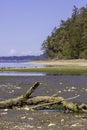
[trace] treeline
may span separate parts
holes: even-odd
[[[87,6],[85,7],[83,7],[79,9],[75,6],[74,7],[72,13],[71,18],[68,18],[66,21],[62,20],[61,21],[61,22],[59,27],[55,27],[50,36],[49,35],[45,41],[44,41],[42,45],[42,49],[44,52],[44,54],[50,58],[65,59],[75,59],[82,58],[87,59]]]
[[[38,56],[4,56],[0,57],[0,62],[23,62],[35,60],[43,60],[44,59],[44,55],[40,55]]]

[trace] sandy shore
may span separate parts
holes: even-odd
[[[55,66],[87,66],[87,60],[81,59],[77,59],[79,60],[48,60],[38,61],[26,62],[28,63],[37,64],[46,65],[50,66],[48,65]]]

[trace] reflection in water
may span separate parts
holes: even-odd
[[[34,68],[38,67],[36,68],[41,67],[39,68],[43,67],[43,65],[39,65],[28,63],[29,64],[25,63],[0,63],[0,68]],[[39,73],[32,72],[6,72],[2,71],[4,72],[0,72],[0,76],[43,76],[46,74],[44,73],[39,72],[41,73],[37,72]]]
[[[41,73],[29,72],[0,72],[0,76],[45,76],[45,73]]]
[[[39,64],[37,65],[38,64],[25,63],[0,63],[0,68],[31,68],[40,67],[40,68],[44,66]]]

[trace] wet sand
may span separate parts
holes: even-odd
[[[38,81],[42,83],[32,95],[32,96],[43,95],[52,95],[57,92],[59,93],[59,96],[64,96],[62,97],[69,98],[78,95],[79,95],[79,97],[75,99],[73,99],[73,101],[87,103],[87,76],[68,76],[70,75],[64,76],[60,75],[62,76],[57,75],[55,76],[50,75],[48,76],[11,76],[0,76],[0,100],[5,100],[11,98],[13,98],[19,96],[25,92],[33,83]],[[51,111],[31,111],[33,112],[26,110],[10,110],[4,109],[6,110],[0,110],[0,130],[40,130],[38,129],[45,130],[87,130],[87,115],[81,114],[74,114],[72,113],[66,114],[62,112],[56,111],[57,112]]]
[[[39,129],[44,130],[87,130],[87,117],[85,117],[85,115],[68,114],[61,113],[57,112],[45,112],[33,111],[35,112],[27,111],[22,111],[12,110],[8,110],[6,113],[6,110],[0,110],[0,130],[41,130]]]

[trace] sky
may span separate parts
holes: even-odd
[[[67,18],[71,17],[71,16],[74,4],[75,5],[79,8],[80,8],[87,5],[87,0],[0,0],[0,56],[11,56],[30,55],[38,55],[42,54],[41,47],[42,44],[45,39],[46,41],[47,36],[50,35],[54,28],[59,26],[61,20],[67,20]]]

